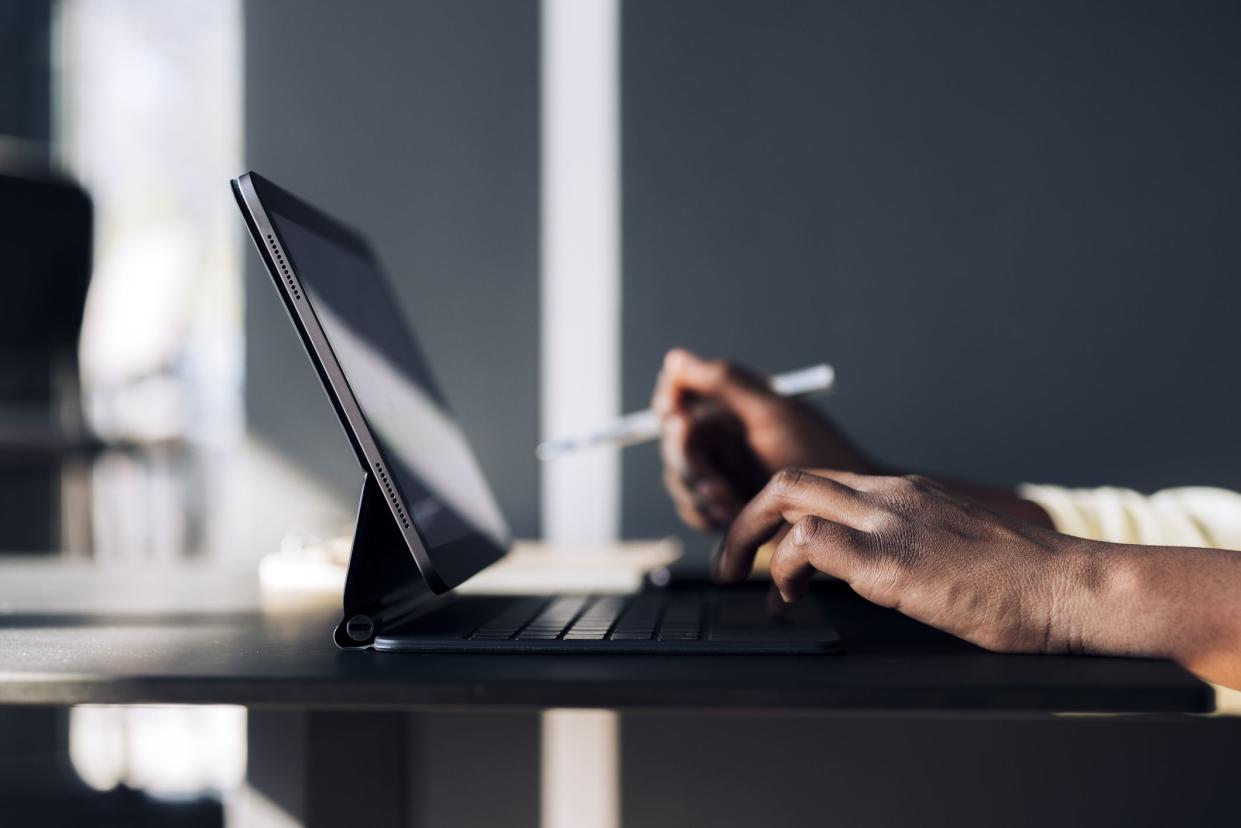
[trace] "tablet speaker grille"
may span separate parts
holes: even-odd
[[[271,234],[267,234],[266,238],[274,260],[279,268],[289,289],[295,300],[301,301],[301,293],[296,283],[292,278],[285,259],[277,246],[273,237]]]
[[[383,488],[401,523],[405,529],[410,529],[410,524],[404,510],[396,496],[390,480],[382,463],[377,462],[374,464],[378,481]]]

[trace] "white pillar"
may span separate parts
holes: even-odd
[[[586,430],[619,414],[620,332],[619,248],[618,7],[616,0],[544,0],[542,7],[542,144],[541,417],[543,438]],[[616,539],[619,525],[619,458],[615,450],[603,449],[564,458],[542,466],[542,521],[544,538],[555,543],[598,543]]]
[[[541,397],[543,438],[583,431],[619,414],[620,364],[619,78],[619,0],[542,0],[542,202]],[[619,719],[611,711],[551,710],[543,715],[541,751],[541,823],[544,828],[619,828]],[[544,538],[556,544],[599,544],[619,537],[620,463],[615,450],[600,450],[555,461],[542,467],[542,521]]]

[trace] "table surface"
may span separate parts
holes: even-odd
[[[657,656],[408,654],[336,650],[330,637],[340,609],[333,601],[264,601],[252,572],[222,572],[205,567],[103,571],[96,566],[0,562],[0,704],[140,703],[221,703],[308,708],[604,707],[690,710],[700,708],[847,711],[981,711],[1206,712],[1214,708],[1214,690],[1171,662],[1150,660],[990,654],[861,600],[841,585],[824,584],[818,593],[848,644],[846,654],[807,656]]]

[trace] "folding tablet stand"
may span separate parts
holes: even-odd
[[[377,634],[392,629],[435,601],[436,597],[427,584],[418,569],[380,487],[373,475],[366,473],[364,477],[343,596],[343,618],[334,633],[335,644],[343,648],[369,647]]]

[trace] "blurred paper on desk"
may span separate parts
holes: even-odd
[[[555,592],[629,593],[639,589],[647,573],[675,562],[681,555],[681,542],[674,537],[659,540],[622,542],[592,545],[554,545],[533,541],[517,541],[508,555],[458,588],[457,592],[465,594],[537,594]],[[263,557],[259,569],[261,590],[266,596],[279,595],[339,594],[343,589],[349,553],[349,538],[344,537],[322,542],[285,544],[285,548]]]

